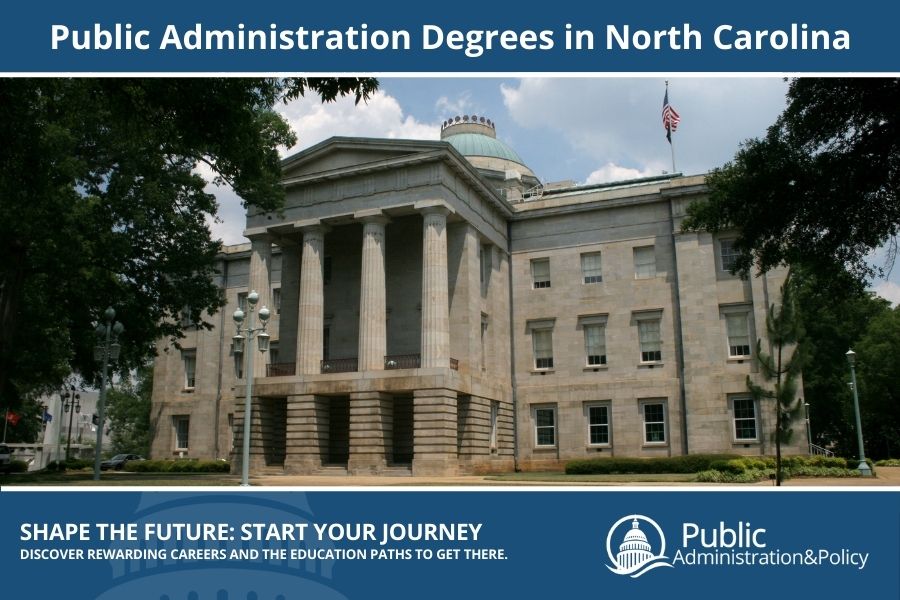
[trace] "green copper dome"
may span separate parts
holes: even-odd
[[[511,161],[525,166],[524,162],[514,150],[500,140],[478,133],[459,133],[443,137],[444,141],[448,142],[459,152],[464,156],[481,156],[497,158]]]

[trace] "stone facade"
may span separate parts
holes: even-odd
[[[417,474],[448,474],[560,467],[567,459],[597,456],[665,456],[704,452],[772,454],[773,407],[756,405],[746,393],[745,377],[759,378],[751,354],[758,337],[765,341],[765,312],[777,299],[783,271],[743,280],[728,273],[729,236],[680,232],[686,206],[706,193],[703,177],[664,176],[606,185],[540,185],[518,156],[495,138],[493,124],[474,118],[445,122],[441,142],[333,138],[283,161],[286,207],[279,213],[248,213],[246,235],[252,243],[223,249],[219,270],[227,307],[212,317],[212,331],[189,330],[180,350],[171,347],[158,355],[154,384],[154,457],[228,458],[240,470],[245,388],[242,354],[233,353],[231,315],[252,288],[273,312],[268,326],[273,350],[255,357],[251,424],[251,472]],[[805,439],[787,451],[805,450]]]

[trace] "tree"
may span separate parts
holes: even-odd
[[[858,354],[859,378],[862,383],[863,364],[869,364],[869,349],[860,350],[860,341],[878,321],[879,315],[890,311],[889,302],[865,291],[864,287],[846,273],[829,275],[824,283],[822,274],[796,266],[791,269],[795,301],[800,315],[803,334],[798,343],[804,360],[803,371],[804,399],[809,405],[813,443],[831,449],[841,456],[856,456],[858,448],[854,422],[852,393],[848,385],[849,373],[845,354],[851,346]],[[864,430],[867,440],[876,448],[881,445],[874,437],[878,429],[868,426],[869,411],[863,408]],[[868,394],[862,394],[863,407],[867,406]],[[844,289],[839,295],[832,292],[835,286]],[[880,332],[879,336],[885,340],[890,332]],[[896,379],[900,380],[900,371],[894,371]],[[875,374],[866,373],[866,381]]]
[[[826,78],[791,80],[787,96],[788,106],[762,139],[746,140],[732,161],[709,175],[710,199],[690,206],[685,228],[714,231],[739,228],[735,247],[741,254],[734,270],[748,275],[756,264],[764,271],[784,263],[826,270],[844,266],[859,280],[880,270],[867,264],[864,257],[872,250],[888,242],[896,251],[896,237],[900,223],[900,79],[853,78],[849,79]]]
[[[800,333],[799,322],[792,294],[790,274],[781,288],[781,306],[770,305],[766,320],[767,334],[772,353],[765,352],[762,347],[762,339],[757,339],[756,358],[763,378],[767,381],[775,381],[774,389],[770,390],[756,384],[747,375],[747,386],[754,400],[760,405],[766,400],[775,400],[776,424],[774,436],[776,448],[776,485],[780,486],[782,481],[781,448],[783,443],[790,443],[793,436],[792,425],[801,412],[801,405],[797,396],[797,380],[801,372],[801,361],[799,353],[796,348],[790,349],[797,342]]]
[[[151,403],[153,376],[152,365],[146,365],[137,370],[135,379],[126,378],[118,388],[108,390],[106,397],[107,405],[107,415],[110,425],[112,454],[138,454],[144,456],[148,456],[152,439],[151,422]]]
[[[0,404],[18,407],[26,396],[55,388],[71,370],[80,373],[86,381],[97,380],[92,351],[95,341],[92,324],[110,304],[126,327],[118,367],[123,374],[147,361],[158,338],[181,338],[181,312],[188,306],[191,322],[207,328],[201,316],[215,313],[224,302],[211,280],[219,242],[211,238],[208,222],[216,216],[217,204],[196,168],[203,163],[211,169],[215,183],[228,182],[248,206],[277,211],[283,202],[278,147],[291,147],[297,139],[273,106],[312,91],[326,101],[352,93],[359,103],[378,88],[374,79],[8,79],[0,80],[0,105],[5,113],[0,121]]]
[[[854,348],[857,353],[860,407],[866,454],[874,459],[889,458],[900,456],[900,306],[891,310],[886,308],[870,320],[863,336]]]

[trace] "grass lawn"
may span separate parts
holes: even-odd
[[[41,472],[0,475],[0,486],[83,486],[217,486],[238,485],[241,478],[229,474],[217,473],[149,473],[103,472],[99,481],[93,481],[93,471],[89,470],[58,472]]]
[[[493,481],[522,482],[575,483],[628,483],[651,482],[676,483],[690,482],[695,480],[696,474],[607,474],[569,475],[563,472],[520,472],[488,476],[484,478]]]

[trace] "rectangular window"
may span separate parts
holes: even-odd
[[[481,245],[479,248],[480,270],[480,278],[482,294],[486,294],[490,280],[492,265],[492,247],[489,245]]]
[[[662,403],[642,403],[642,409],[644,425],[644,442],[648,444],[665,443],[666,439],[665,405]]]
[[[248,292],[242,292],[237,294],[237,306],[239,310],[246,314],[247,312],[247,304]]]
[[[196,376],[196,350],[183,350],[182,354],[184,369],[184,373],[185,377],[184,384],[185,389],[194,389]]]
[[[602,282],[601,254],[597,252],[595,253],[589,253],[581,254],[581,265],[583,280],[583,284],[590,284]]]
[[[610,436],[609,405],[590,405],[588,408],[588,433],[590,445],[608,445]]]
[[[535,259],[531,261],[531,267],[533,283],[533,288],[535,289],[551,287],[550,272],[550,262],[548,258],[542,259]]]
[[[648,279],[656,277],[656,263],[655,246],[634,247],[633,251],[635,275],[635,279]]]
[[[190,420],[189,416],[181,415],[173,416],[173,425],[175,436],[175,450],[187,450],[189,447],[189,428]]]
[[[330,360],[330,327],[327,326],[323,328],[323,360]]]
[[[556,409],[552,407],[547,407],[543,408],[534,408],[536,446],[556,446],[556,421],[555,417],[556,413]]]
[[[497,442],[498,438],[498,428],[499,406],[499,401],[493,400],[495,401],[491,401],[490,426],[490,447],[492,450],[496,450],[498,446]]]
[[[536,329],[532,330],[532,334],[534,357],[534,364],[536,369],[549,369],[553,367],[552,329]]]
[[[269,364],[277,364],[279,361],[279,347],[278,342],[270,342],[269,353]],[[260,360],[265,360],[264,355]]]
[[[482,313],[481,317],[480,340],[481,344],[482,370],[486,370],[487,360],[487,343],[488,321],[488,316]]]
[[[747,313],[739,313],[725,315],[729,353],[729,357],[737,357],[741,358],[750,356],[751,351],[749,329],[749,319]]]
[[[730,239],[723,239],[719,241],[721,267],[723,271],[731,272],[739,256],[739,252],[734,248],[734,240]]]
[[[662,360],[661,349],[660,320],[657,319],[638,320],[638,328],[640,347],[641,362],[658,362]]]
[[[234,441],[235,437],[234,432],[234,414],[230,412],[227,416],[228,421],[229,439],[229,453],[234,450]]]
[[[274,288],[272,291],[272,309],[275,315],[281,315],[281,292],[280,288]]]
[[[757,432],[755,403],[752,398],[736,398],[732,400],[732,406],[734,418],[734,432],[735,440],[744,441],[753,441],[758,439]]]
[[[594,366],[605,365],[607,362],[605,342],[605,326],[600,324],[583,325],[585,346],[585,350],[588,366]]]

